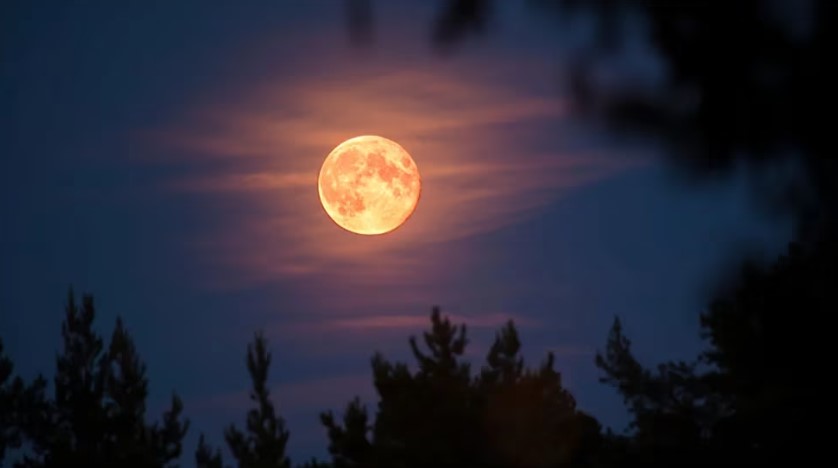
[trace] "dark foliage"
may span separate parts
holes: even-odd
[[[651,137],[669,144],[668,158],[691,177],[723,176],[742,165],[757,176],[756,194],[768,209],[792,215],[798,226],[797,238],[786,253],[769,266],[747,261],[737,274],[727,276],[700,323],[710,349],[693,362],[666,362],[653,371],[636,362],[618,320],[597,363],[605,372],[605,381],[618,389],[634,416],[632,437],[612,439],[616,465],[671,466],[765,465],[783,462],[798,466],[817,459],[828,446],[820,428],[829,376],[827,316],[838,307],[829,285],[838,284],[838,228],[838,167],[829,115],[835,103],[835,68],[831,65],[836,32],[838,4],[830,0],[740,1],[532,0],[537,12],[555,13],[561,28],[581,14],[598,19],[597,40],[570,64],[570,90],[580,116],[590,115],[619,135]],[[595,69],[620,55],[630,33],[625,27],[631,12],[648,26],[650,44],[660,55],[667,72],[664,84],[654,89],[636,86],[626,79],[609,86],[596,79]],[[472,15],[474,20],[492,12],[487,3]],[[463,40],[464,34],[450,34],[451,43]]]
[[[413,337],[410,342],[417,369],[412,372],[405,363],[391,363],[378,353],[372,360],[375,387],[379,395],[378,409],[374,424],[369,425],[366,410],[357,399],[348,404],[341,426],[331,413],[324,413],[322,420],[329,433],[330,449],[335,467],[523,467],[590,466],[601,441],[599,425],[594,419],[578,410],[574,399],[562,386],[560,374],[553,369],[554,360],[551,354],[538,369],[527,369],[521,357],[517,332],[511,322],[500,331],[487,357],[487,364],[478,375],[473,375],[463,357],[467,342],[465,326],[454,326],[435,307],[431,315],[431,330],[423,334],[424,351]]]
[[[16,419],[19,413],[18,409],[23,382],[18,378],[9,381],[12,375],[14,368],[12,361],[4,354],[2,339],[0,342],[0,463],[2,463],[8,448],[15,449],[19,448],[21,443],[21,437]]]
[[[182,441],[189,424],[181,419],[182,405],[178,396],[173,396],[171,408],[164,413],[162,423],[149,423],[145,420],[147,389],[145,368],[127,331],[119,319],[107,346],[93,329],[95,310],[92,296],[84,295],[80,308],[70,291],[62,326],[63,350],[58,356],[53,395],[49,397],[45,395],[46,381],[39,377],[26,389],[18,379],[11,387],[17,400],[9,414],[29,447],[19,465],[28,467],[101,466],[152,467],[170,466],[180,455]],[[19,446],[19,440],[12,441]]]
[[[198,446],[195,455],[196,468],[222,468],[223,466],[220,450],[216,449],[214,450],[208,446],[205,440],[204,434],[200,434]]]
[[[267,382],[272,355],[267,350],[267,341],[261,333],[257,333],[248,348],[246,361],[252,384],[250,399],[256,406],[248,411],[244,432],[231,424],[224,432],[226,443],[240,468],[290,468],[291,463],[285,452],[290,433],[286,430],[284,420],[277,413],[271,400]],[[222,458],[220,452],[212,449],[206,444],[202,433],[195,455],[196,462],[199,467],[218,468],[222,467]]]
[[[838,204],[838,163],[833,154],[832,131],[825,117],[833,108],[835,73],[831,64],[831,45],[836,39],[837,4],[828,0],[768,2],[753,0],[730,2],[648,2],[633,0],[583,2],[564,0],[563,4],[584,10],[595,3],[605,24],[618,24],[620,15],[629,10],[640,11],[648,21],[653,46],[660,53],[669,72],[666,85],[650,94],[626,88],[615,92],[596,87],[585,65],[577,67],[574,83],[580,109],[593,110],[616,130],[663,137],[671,146],[670,158],[694,175],[721,175],[743,162],[757,169],[762,178],[758,193],[767,207],[795,215],[804,238],[818,238],[833,223]],[[604,61],[618,49],[621,43],[603,41],[600,56]],[[791,160],[799,172],[797,176],[787,167],[778,171],[776,163]],[[603,37],[616,34],[603,30]]]
[[[225,438],[232,453],[242,468],[280,467],[285,468],[290,467],[290,462],[285,454],[285,448],[290,433],[285,429],[284,420],[276,414],[273,404],[270,400],[267,382],[271,356],[266,347],[266,340],[262,334],[256,334],[253,344],[248,346],[247,365],[253,385],[250,398],[257,406],[247,413],[246,432],[242,432],[232,425],[225,430]]]
[[[10,380],[14,369],[11,359],[4,354],[2,339],[0,339],[0,467],[9,451],[21,450],[28,434],[43,427],[42,416],[48,408],[45,393],[47,384],[46,380],[39,376],[30,383],[25,383],[23,379],[17,376]]]
[[[431,315],[431,329],[423,334],[423,346],[414,338],[409,339],[416,366],[386,360],[380,353],[372,358],[374,382],[379,398],[374,421],[358,398],[351,400],[339,421],[330,411],[320,416],[327,430],[332,463],[311,460],[301,466],[309,468],[416,467],[556,467],[769,465],[781,461],[808,464],[824,455],[829,446],[819,424],[827,407],[828,375],[821,372],[826,364],[829,327],[817,325],[837,306],[829,290],[838,278],[838,249],[833,242],[810,248],[795,246],[769,269],[746,267],[735,287],[719,295],[701,320],[710,348],[693,362],[665,363],[650,371],[636,360],[618,319],[614,324],[605,350],[595,361],[604,372],[603,382],[615,386],[633,414],[631,435],[602,434],[597,421],[577,408],[575,399],[563,386],[551,354],[536,368],[528,368],[520,355],[521,342],[512,321],[499,330],[479,372],[473,373],[463,358],[468,341],[465,326],[455,326],[435,307]],[[65,348],[58,358],[54,398],[46,396],[44,378],[28,384],[12,376],[11,360],[0,353],[0,449],[18,449],[29,443],[18,466],[104,466],[151,467],[171,466],[178,458],[186,424],[180,421],[181,404],[176,397],[161,424],[144,422],[146,390],[145,369],[124,326],[118,321],[107,347],[92,329],[95,308],[89,295],[78,308],[71,295],[63,328]],[[246,355],[255,407],[248,412],[245,431],[229,426],[224,436],[240,467],[291,467],[285,451],[289,433],[270,400],[267,382],[271,358],[263,335],[257,334]],[[202,433],[195,456],[197,467],[222,468],[221,452],[209,448]]]
[[[738,282],[714,301],[702,318],[702,328],[710,348],[693,363],[665,363],[654,373],[642,367],[631,354],[629,340],[623,335],[619,321],[615,321],[604,355],[597,355],[597,365],[605,371],[604,381],[616,387],[634,414],[635,436],[631,444],[632,454],[648,465],[653,460],[661,466],[683,465],[687,459],[698,467],[731,463],[752,466],[774,464],[778,462],[811,463],[823,456],[828,446],[821,428],[824,408],[828,405],[829,375],[822,371],[828,364],[829,328],[824,324],[831,311],[838,310],[838,304],[831,290],[838,281],[838,251],[834,242],[826,241],[810,248],[794,245],[768,269],[745,266]]]
[[[696,363],[666,363],[659,366],[654,372],[644,368],[631,353],[629,340],[623,335],[620,321],[615,319],[604,355],[597,354],[596,363],[606,374],[602,381],[616,387],[633,416],[631,439],[625,440],[625,451],[620,458],[620,464],[641,464],[645,466],[706,466],[709,461],[709,432],[722,414],[728,410],[718,400],[718,395],[708,390],[704,375],[696,375]]]
[[[766,208],[794,216],[799,225],[801,240],[819,239],[825,230],[833,231],[838,204],[838,159],[833,156],[834,141],[829,116],[834,106],[836,73],[831,63],[838,22],[838,4],[830,0],[740,0],[729,2],[706,0],[650,1],[642,0],[531,0],[534,13],[555,15],[557,28],[567,27],[582,14],[596,19],[598,38],[566,65],[571,78],[567,82],[579,116],[591,115],[618,134],[656,138],[671,146],[667,154],[684,175],[700,178],[723,175],[743,164],[750,166],[759,181],[755,190]],[[597,78],[596,69],[619,57],[633,32],[626,24],[632,18],[641,18],[648,27],[649,41],[662,60],[667,74],[664,84],[653,89],[619,77],[607,85]],[[433,42],[442,41],[449,47],[463,41],[476,24],[487,24],[493,10],[491,1],[466,2],[446,1],[434,27],[449,33],[434,36]]]
[[[329,444],[328,449],[333,458],[333,464],[335,468],[354,468],[364,466],[371,462],[372,452],[372,446],[369,440],[368,435],[372,427],[369,423],[367,410],[357,397],[348,404],[344,413],[342,425],[338,424],[331,412],[321,413],[321,422],[327,429]]]

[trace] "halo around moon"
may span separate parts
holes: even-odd
[[[377,235],[392,231],[402,225],[415,210],[421,191],[421,179],[417,166],[408,152],[396,142],[380,136],[364,135],[346,140],[333,149],[326,158],[319,173],[318,187],[321,203],[332,220],[341,227],[351,232],[366,235]]]

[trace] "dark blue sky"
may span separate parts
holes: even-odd
[[[789,236],[789,226],[770,223],[753,210],[745,177],[690,187],[673,178],[654,146],[616,141],[574,118],[559,84],[566,55],[584,41],[584,26],[558,34],[551,23],[509,2],[495,33],[471,42],[452,56],[441,57],[430,48],[429,27],[436,11],[434,2],[375,2],[375,42],[361,50],[349,44],[342,2],[270,2],[235,6],[218,2],[5,2],[0,9],[0,335],[22,374],[52,373],[67,287],[96,295],[99,330],[106,334],[121,314],[148,366],[155,418],[173,389],[183,397],[192,426],[183,460],[188,465],[200,430],[220,445],[223,425],[244,419],[248,382],[243,357],[254,330],[265,329],[274,353],[272,392],[291,429],[290,451],[295,461],[325,453],[326,441],[316,419],[321,410],[340,407],[357,393],[374,407],[368,359],[375,350],[406,360],[408,336],[423,331],[432,304],[470,325],[472,358],[481,360],[494,330],[510,317],[520,325],[526,356],[535,364],[551,349],[581,407],[620,431],[626,419],[617,394],[598,383],[592,355],[603,344],[613,317],[620,314],[641,358],[648,361],[692,356],[699,347],[697,319],[716,274],[743,248],[777,252]],[[324,214],[317,198],[316,173],[327,153],[343,139],[363,133],[379,134],[400,142],[413,155],[423,175],[423,197],[409,222],[391,235],[363,239],[340,230]],[[638,45],[621,67],[653,80],[657,69],[649,53]]]

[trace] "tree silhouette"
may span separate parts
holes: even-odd
[[[23,382],[17,377],[10,381],[14,368],[12,361],[5,354],[2,340],[0,338],[0,463],[2,463],[8,448],[15,449],[21,448],[21,437],[18,418],[20,401],[23,390]]]
[[[199,438],[198,446],[195,455],[196,468],[222,468],[223,466],[221,452],[217,449],[213,450],[206,444],[204,434],[202,433]]]
[[[833,156],[834,138],[829,118],[834,100],[835,67],[831,66],[838,21],[838,3],[828,0],[766,2],[755,0],[728,2],[696,1],[651,2],[643,0],[532,0],[538,12],[553,11],[563,20],[576,18],[571,12],[584,13],[597,20],[597,40],[570,63],[570,89],[578,115],[594,116],[616,134],[656,138],[670,146],[667,155],[684,174],[700,178],[722,176],[742,167],[752,170],[759,199],[768,208],[793,217],[798,229],[794,244],[770,266],[747,260],[737,274],[727,275],[708,311],[701,316],[702,330],[711,347],[693,362],[668,362],[648,371],[633,357],[619,322],[615,323],[605,353],[596,362],[605,372],[605,381],[619,389],[633,415],[634,437],[617,441],[629,464],[672,466],[723,464],[761,465],[790,459],[795,466],[828,448],[817,420],[827,404],[829,327],[824,321],[838,305],[830,284],[837,284],[838,202],[838,160]],[[612,85],[596,79],[596,70],[620,54],[628,40],[624,19],[640,17],[648,28],[650,43],[661,59],[667,73],[662,84],[653,88],[634,86],[617,76]],[[471,21],[491,13],[490,2],[470,2],[471,7],[457,10],[472,17],[448,24],[465,29]],[[462,32],[445,36],[454,44],[466,37]],[[451,1],[443,8],[455,8],[460,2]]]
[[[554,360],[551,354],[538,369],[527,369],[520,355],[520,344],[514,324],[510,321],[498,334],[480,373],[473,376],[463,357],[467,343],[465,325],[454,326],[435,306],[431,314],[431,329],[423,334],[424,350],[420,348],[415,337],[411,337],[410,344],[417,366],[413,373],[405,363],[391,363],[377,352],[372,360],[374,383],[379,396],[378,409],[370,435],[367,412],[357,398],[348,405],[340,425],[330,411],[321,416],[330,438],[330,451],[335,467],[518,467],[589,466],[595,459],[594,453],[600,442],[600,427],[594,419],[577,410],[573,397],[562,387],[560,374],[553,369]]]
[[[439,308],[434,308],[431,317],[432,331],[422,333],[429,354],[420,350],[415,337],[410,337],[410,346],[418,366],[417,373],[411,374],[405,364],[388,362],[381,354],[375,354],[372,363],[375,387],[380,395],[374,433],[375,443],[381,464],[393,466],[426,466],[433,464],[440,467],[453,466],[467,466],[476,459],[477,448],[475,437],[477,424],[474,398],[470,386],[469,364],[461,360],[467,343],[465,325],[453,326],[447,318],[442,318]]]
[[[832,329],[821,323],[838,305],[832,285],[838,284],[838,250],[833,240],[826,240],[815,246],[792,245],[787,253],[767,269],[747,264],[736,283],[717,297],[702,318],[702,334],[709,342],[709,349],[693,363],[663,363],[655,374],[646,369],[632,356],[629,341],[622,333],[620,322],[615,321],[604,355],[597,355],[597,364],[605,373],[604,381],[615,386],[625,399],[633,414],[636,433],[633,444],[636,455],[655,460],[663,466],[686,459],[707,464],[732,463],[763,465],[792,460],[797,464],[818,459],[827,448],[820,425],[823,408],[829,404],[829,374],[823,371],[828,365]]]
[[[704,466],[708,461],[710,431],[717,422],[724,407],[708,386],[706,377],[696,374],[697,363],[676,362],[660,364],[654,373],[644,368],[631,353],[630,340],[623,334],[621,322],[616,318],[609,336],[605,354],[596,354],[596,364],[606,373],[602,381],[616,387],[622,396],[633,417],[631,427],[635,430],[631,443],[631,450],[627,455],[627,461],[648,466]]]
[[[25,383],[21,377],[17,376],[10,380],[14,367],[10,358],[5,355],[1,338],[0,341],[0,464],[5,459],[7,449],[17,450],[22,449],[28,433],[44,427],[40,415],[44,414],[47,403],[45,397],[47,381],[38,375],[30,384]]]
[[[267,384],[268,374],[272,356],[267,350],[267,342],[263,334],[257,333],[252,344],[248,345],[247,364],[252,383],[250,398],[256,406],[247,412],[246,427],[244,432],[231,425],[225,430],[225,439],[240,468],[290,468],[291,464],[285,453],[286,445],[290,435],[285,426],[284,420],[277,415],[273,404],[270,399],[270,394]],[[201,440],[195,459],[209,467],[221,466],[221,458],[218,452],[213,453]]]
[[[791,447],[809,447],[808,454],[822,453],[827,447],[820,424],[823,408],[829,405],[830,373],[824,371],[830,364],[832,330],[827,318],[838,306],[833,284],[838,284],[838,239],[831,237],[813,246],[795,244],[768,269],[746,264],[737,284],[719,296],[702,319],[705,335],[712,348],[702,357],[718,369],[715,376],[717,388],[726,398],[732,413],[718,428],[727,446],[745,454],[755,451],[766,461],[793,456]]]
[[[342,425],[336,422],[332,412],[321,413],[321,423],[326,427],[329,440],[328,452],[332,455],[334,468],[359,468],[371,465],[372,448],[368,435],[372,428],[369,423],[366,407],[361,404],[360,399],[356,397],[348,404],[344,413]]]
[[[113,466],[156,467],[169,466],[180,456],[182,440],[189,424],[181,419],[182,403],[175,394],[170,408],[164,413],[162,424],[145,422],[147,387],[145,368],[122,321],[118,319],[107,348],[93,329],[95,310],[92,296],[85,295],[79,308],[71,290],[67,301],[65,318],[62,327],[63,349],[57,358],[57,370],[54,380],[54,398],[42,400],[43,385],[36,381],[23,403],[21,428],[32,449],[20,462],[21,466],[41,467],[66,466]]]
[[[521,340],[511,320],[499,330],[479,372],[474,376],[464,357],[467,341],[465,325],[454,325],[435,307],[421,347],[414,336],[409,341],[417,367],[389,361],[377,352],[372,359],[374,382],[379,398],[374,422],[357,396],[348,403],[340,421],[330,411],[320,415],[328,434],[331,465],[312,459],[303,468],[356,468],[440,466],[481,467],[698,466],[738,465],[765,466],[782,461],[798,465],[818,461],[830,447],[820,424],[829,401],[830,376],[823,371],[829,349],[831,329],[824,326],[811,328],[838,306],[832,288],[838,278],[838,247],[830,240],[815,246],[795,245],[769,269],[747,265],[734,287],[719,294],[702,318],[703,334],[710,348],[693,362],[667,362],[650,371],[634,357],[620,320],[615,320],[604,351],[596,355],[596,363],[604,372],[603,382],[615,386],[633,415],[631,436],[602,435],[597,420],[579,410],[572,395],[563,387],[552,353],[536,368],[527,368],[521,354]],[[176,396],[161,423],[145,423],[146,378],[144,366],[122,321],[118,320],[107,346],[92,328],[95,315],[92,297],[86,295],[78,308],[71,292],[62,329],[64,347],[57,360],[54,397],[45,396],[46,381],[40,377],[28,385],[13,375],[12,363],[0,348],[0,454],[23,447],[24,458],[15,466],[104,466],[169,467],[178,458],[186,424],[180,420],[182,406]],[[285,452],[289,434],[271,402],[267,382],[271,359],[264,336],[257,333],[246,354],[255,407],[248,412],[245,431],[229,426],[224,436],[240,467],[291,467]],[[195,455],[196,466],[210,468],[223,467],[220,451],[209,448],[202,433]]]
[[[600,444],[600,427],[594,418],[577,410],[575,399],[562,385],[560,374],[553,369],[554,357],[551,352],[537,370],[526,369],[520,354],[520,343],[516,329],[511,321],[498,333],[487,357],[487,366],[483,368],[478,384],[481,396],[485,398],[484,423],[487,442],[491,448],[488,465],[501,466],[536,467],[557,466],[586,466],[591,463]]]

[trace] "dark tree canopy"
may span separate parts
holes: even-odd
[[[278,415],[270,397],[268,384],[271,356],[267,349],[267,341],[263,334],[257,332],[252,343],[248,345],[246,362],[252,385],[250,399],[255,406],[247,412],[245,429],[241,430],[231,424],[224,432],[225,439],[232,454],[240,468],[290,468],[291,462],[285,452],[290,433],[285,427],[284,419]],[[210,448],[206,443],[202,433],[195,456],[197,466],[207,468],[221,468],[222,458],[219,450]]]
[[[632,447],[645,463],[653,458],[665,466],[687,457],[703,466],[725,463],[767,465],[782,460],[802,464],[817,460],[828,447],[822,427],[823,411],[828,405],[831,328],[824,323],[838,307],[833,285],[838,283],[838,250],[834,241],[825,241],[814,247],[793,246],[768,269],[746,264],[738,281],[714,300],[702,319],[702,329],[710,348],[693,363],[663,363],[653,372],[646,369],[631,355],[630,342],[623,334],[619,320],[615,322],[604,354],[597,355],[597,364],[605,373],[604,381],[616,387],[633,413],[636,432]]]
[[[21,450],[27,439],[27,435],[34,429],[39,429],[43,426],[41,420],[46,408],[45,392],[47,384],[46,380],[39,376],[30,383],[25,383],[23,379],[18,376],[12,377],[14,366],[10,358],[5,355],[2,339],[0,339],[0,467],[10,451]]]
[[[374,356],[372,362],[374,385],[380,396],[374,431],[374,441],[382,464],[397,466],[407,463],[410,467],[436,463],[440,466],[466,466],[475,459],[477,447],[475,442],[476,408],[470,388],[470,367],[462,358],[466,344],[465,326],[455,326],[441,317],[439,309],[434,309],[432,316],[432,329],[422,335],[428,352],[421,351],[415,337],[411,337],[410,346],[417,363],[418,370],[411,374],[406,364],[388,362],[381,353]]]
[[[371,462],[372,448],[368,435],[372,427],[368,420],[367,408],[361,403],[360,399],[356,397],[347,405],[343,418],[342,425],[336,422],[332,412],[321,413],[321,422],[326,428],[329,441],[328,449],[333,458],[334,468],[358,468],[366,465]]]
[[[0,463],[2,463],[6,453],[7,448],[16,449],[20,447],[21,439],[18,426],[18,422],[15,420],[18,412],[22,382],[18,377],[10,381],[14,368],[12,361],[5,355],[2,340],[0,340]]]
[[[367,411],[356,398],[346,408],[341,426],[331,413],[324,413],[321,418],[329,433],[330,449],[335,467],[525,467],[588,466],[600,441],[600,427],[594,419],[578,410],[573,398],[562,385],[560,374],[553,369],[554,360],[551,354],[538,369],[527,369],[520,354],[520,344],[514,325],[510,322],[499,332],[479,374],[473,375],[463,356],[468,342],[464,325],[456,326],[442,316],[439,308],[434,308],[431,315],[431,329],[423,334],[424,351],[413,337],[410,342],[417,368],[413,372],[406,364],[389,362],[380,354],[374,355],[372,363],[375,386],[379,396],[378,409],[373,425],[368,424]]]
[[[85,294],[79,307],[70,291],[62,326],[63,348],[56,361],[53,395],[45,396],[46,381],[39,378],[25,392],[19,392],[17,424],[30,446],[19,465],[33,467],[100,466],[161,467],[170,465],[180,457],[182,440],[189,424],[181,418],[182,405],[178,396],[173,396],[170,409],[165,412],[161,423],[146,422],[147,383],[145,368],[122,321],[118,320],[107,346],[93,328],[95,310],[92,296]]]
[[[659,365],[654,372],[645,368],[631,354],[630,342],[623,333],[620,321],[615,319],[604,355],[597,354],[596,363],[605,373],[602,381],[615,387],[621,395],[633,418],[631,423],[632,437],[628,441],[629,451],[620,457],[621,463],[638,464],[645,466],[706,466],[711,459],[708,455],[708,433],[725,410],[724,406],[719,406],[718,396],[708,390],[704,375],[696,375],[696,363],[670,362]]]
[[[827,404],[829,327],[815,326],[837,307],[832,289],[838,278],[838,249],[833,242],[811,247],[796,245],[770,268],[746,267],[735,285],[720,294],[701,318],[709,349],[692,362],[666,362],[651,371],[636,360],[618,319],[614,324],[605,349],[595,360],[604,373],[602,381],[618,389],[632,415],[631,432],[625,435],[603,434],[596,420],[578,409],[574,398],[564,387],[551,353],[538,367],[528,367],[522,358],[520,336],[511,321],[499,330],[478,373],[463,359],[468,342],[465,325],[453,325],[436,307],[431,314],[431,330],[409,340],[415,365],[389,361],[377,352],[372,360],[374,384],[379,396],[374,420],[357,397],[349,402],[340,419],[329,411],[320,415],[329,440],[330,464],[311,459],[303,468],[451,467],[572,467],[768,465],[782,461],[794,465],[813,463],[830,448],[820,424]],[[179,457],[186,424],[180,417],[182,406],[176,396],[160,423],[145,422],[146,369],[120,319],[107,344],[91,329],[95,315],[92,298],[86,295],[79,308],[71,295],[63,328],[64,348],[58,356],[54,395],[48,395],[43,377],[27,384],[12,375],[13,366],[0,347],[0,454],[7,455],[9,449],[24,456],[15,466],[91,466],[172,467]],[[224,436],[239,467],[291,467],[285,452],[289,433],[271,401],[267,383],[271,359],[264,336],[257,334],[247,353],[254,407],[248,413],[244,431],[229,425]],[[221,451],[210,448],[202,433],[195,455],[196,467],[222,468]]]
[[[256,334],[253,344],[248,346],[247,365],[253,385],[250,398],[256,406],[247,413],[246,432],[241,431],[231,424],[225,432],[225,438],[232,453],[242,468],[265,468],[269,467],[290,468],[290,462],[285,453],[285,448],[290,434],[285,428],[284,420],[276,414],[267,385],[271,356],[266,347],[266,340],[262,334]]]
[[[222,457],[219,449],[213,449],[206,443],[204,434],[200,434],[199,441],[195,456],[196,468],[223,468]]]

